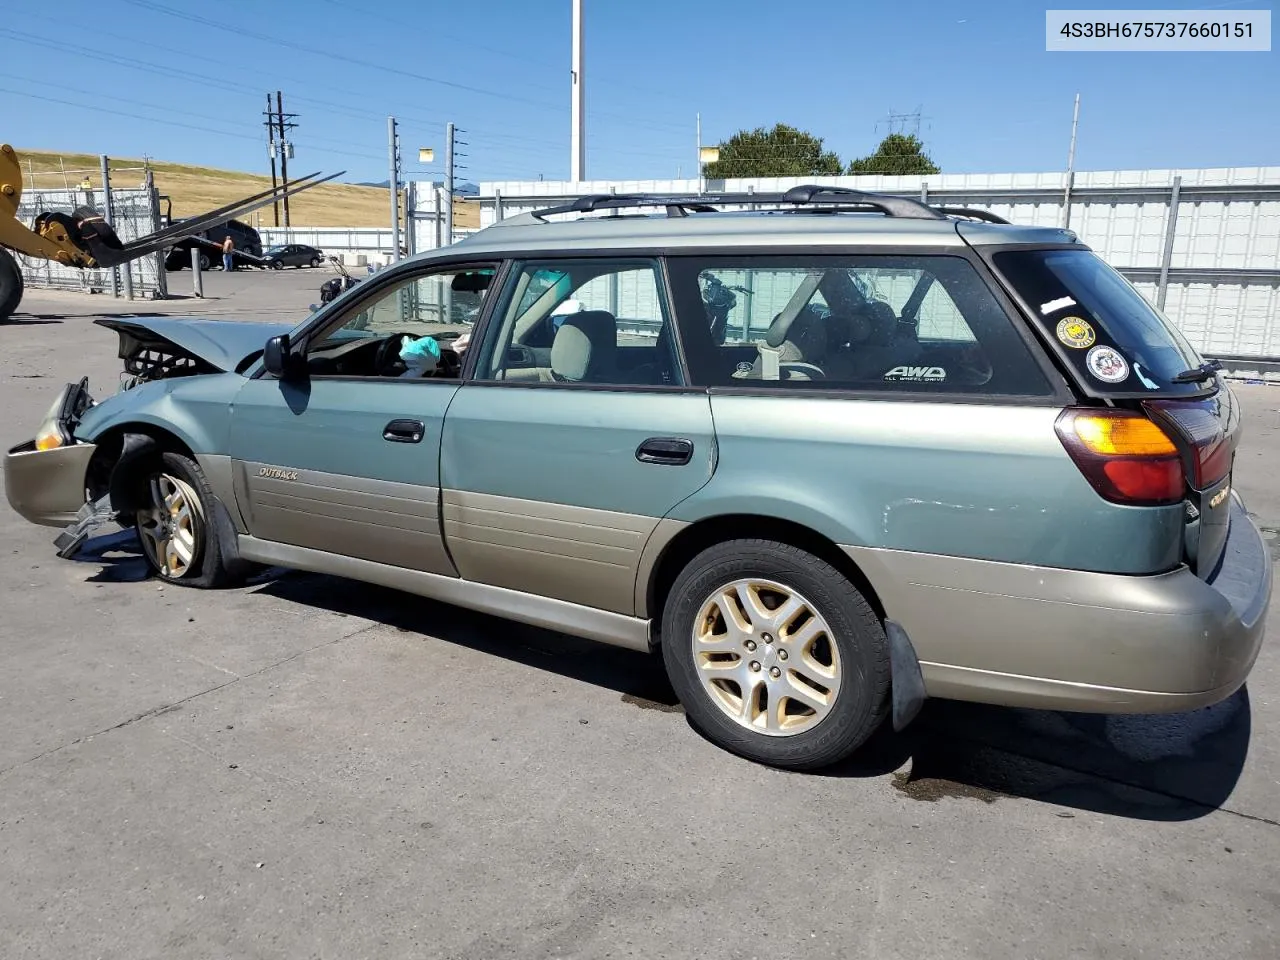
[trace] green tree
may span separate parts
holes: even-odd
[[[916,136],[894,133],[885,137],[879,145],[875,153],[867,157],[853,160],[848,167],[848,174],[915,175],[925,175],[941,173],[940,169],[924,151],[922,142]]]
[[[786,177],[841,174],[842,164],[836,153],[823,150],[823,140],[805,131],[779,123],[770,130],[763,127],[740,131],[719,146],[719,160],[705,166],[705,176],[712,179],[763,177]]]

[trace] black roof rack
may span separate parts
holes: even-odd
[[[1011,224],[1008,220],[989,211],[964,207],[956,207],[941,206],[934,208],[943,215],[966,217],[996,224]]]
[[[685,217],[691,212],[702,213],[718,212],[718,205],[746,206],[819,205],[832,208],[870,208],[890,217],[912,219],[939,220],[946,219],[944,214],[921,202],[910,198],[877,194],[846,188],[817,185],[801,185],[780,193],[720,193],[691,196],[674,196],[655,194],[595,194],[583,196],[564,204],[537,210],[509,219],[505,223],[540,221],[549,216],[567,213],[587,213],[605,210],[644,207],[665,207],[668,217]]]

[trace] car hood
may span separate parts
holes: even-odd
[[[270,337],[291,332],[297,325],[246,321],[217,320],[197,318],[152,317],[101,317],[94,322],[117,332],[121,338],[120,355],[123,359],[140,348],[165,350],[167,346],[192,355],[225,372],[235,371],[246,357],[262,350]]]

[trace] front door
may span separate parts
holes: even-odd
[[[380,277],[316,329],[304,331],[298,347],[305,358],[306,373],[281,380],[265,374],[246,382],[234,402],[230,444],[237,500],[248,532],[256,538],[433,573],[457,575],[442,542],[439,520],[439,453],[444,415],[459,386],[456,374],[422,359],[432,352],[405,350],[412,341],[461,326],[441,311],[450,301],[482,299],[492,265],[438,271],[408,268]]]
[[[686,388],[657,261],[642,258],[622,260],[549,260],[514,264],[501,299],[496,301],[472,377],[457,393],[446,416],[441,457],[442,508],[446,541],[463,578],[633,615],[637,570],[644,546],[663,516],[710,480],[715,461],[714,436],[708,394]]]

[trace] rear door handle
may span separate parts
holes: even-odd
[[[637,449],[635,455],[639,462],[668,465],[684,465],[690,463],[694,450],[694,443],[688,439],[655,437],[643,441]]]
[[[422,421],[410,419],[397,419],[389,422],[384,429],[383,439],[391,442],[412,443],[419,443],[425,434],[425,426]]]

